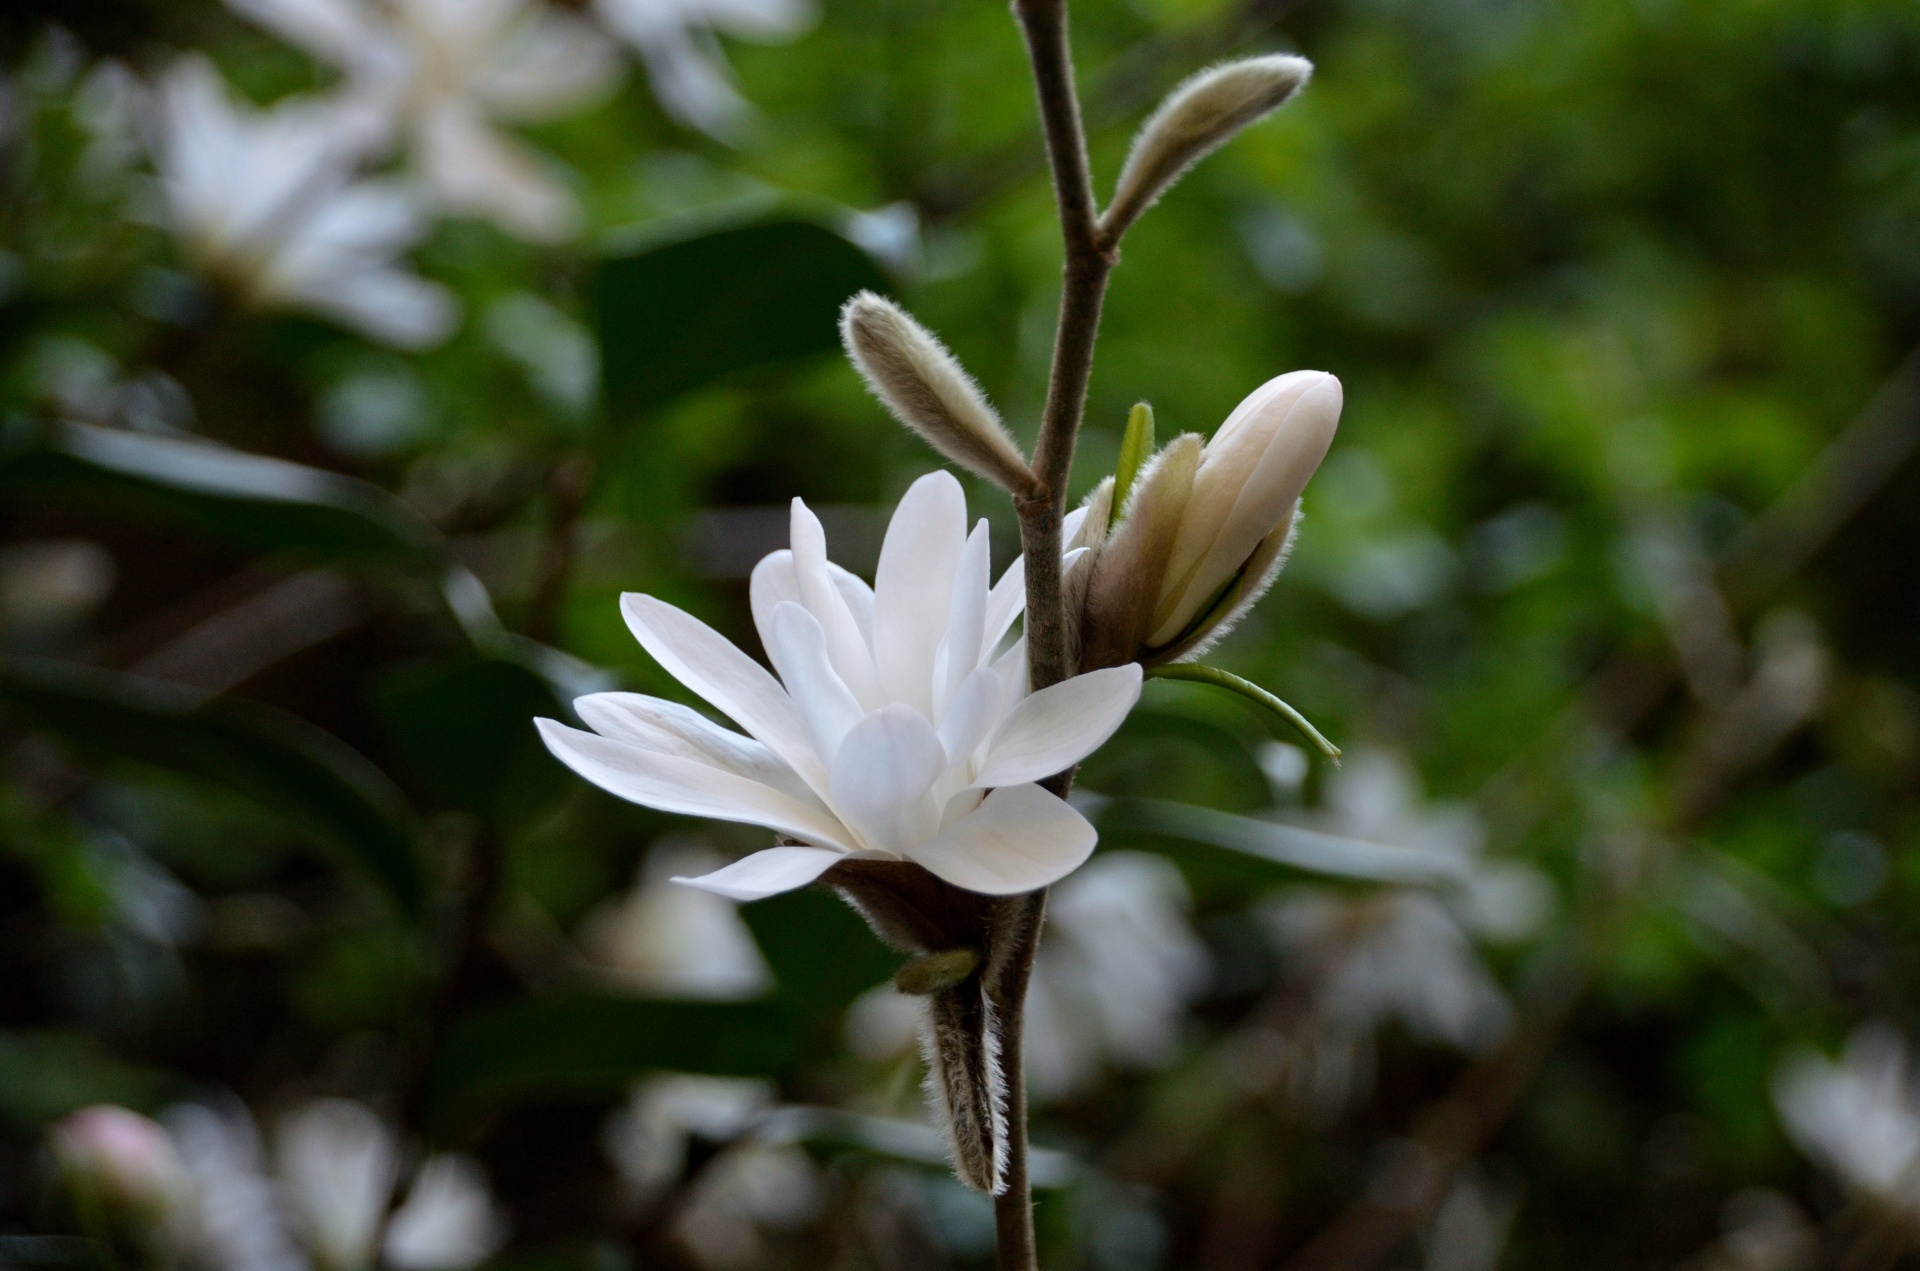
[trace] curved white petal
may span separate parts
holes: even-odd
[[[1065,802],[1034,784],[1005,786],[992,792],[976,809],[954,821],[935,838],[910,850],[908,856],[942,879],[961,888],[990,895],[1012,895],[1047,886],[1073,871],[1089,857],[1098,839],[1094,827]]]
[[[769,786],[696,760],[627,746],[597,734],[573,729],[547,718],[535,721],[543,741],[556,757],[583,778],[618,797],[666,812],[760,825],[816,845],[852,850],[851,835],[835,818],[804,805]]]
[[[836,564],[829,562],[829,572],[836,587],[847,604],[863,640],[871,653],[873,640],[874,593],[872,587],[856,575]]]
[[[800,498],[792,500],[790,533],[794,574],[800,602],[822,626],[833,667],[865,709],[874,710],[885,703],[870,648],[842,592],[831,574],[823,525]]]
[[[1024,556],[1015,558],[989,592],[986,609],[983,636],[983,649],[990,653],[997,648],[1016,618],[1023,612],[1025,601]]]
[[[625,692],[603,692],[574,699],[574,709],[595,732],[616,741],[645,750],[668,754],[715,766],[767,785],[808,806],[827,811],[813,790],[763,743],[719,725],[686,705],[645,695]]]
[[[827,638],[818,620],[801,604],[782,602],[774,608],[770,630],[766,633],[768,653],[805,722],[816,754],[824,758],[836,754],[849,730],[861,719],[864,711],[831,664]]]
[[[942,716],[962,682],[978,667],[981,659],[991,566],[988,523],[982,518],[967,539],[954,575],[944,646],[944,679],[936,688],[936,707]]]
[[[753,854],[711,873],[697,877],[674,877],[671,881],[717,894],[738,901],[751,901],[807,886],[844,857],[842,853],[808,847],[777,846]]]
[[[1063,770],[1083,759],[1111,736],[1137,701],[1141,690],[1141,669],[1136,662],[1079,675],[1028,696],[1011,710],[993,739],[976,780],[982,786],[1003,786],[1038,780]]]
[[[867,716],[849,731],[833,762],[831,795],[834,806],[870,847],[896,851],[932,835],[938,824],[938,808],[931,796],[931,787],[947,766],[946,756],[932,725],[916,709],[896,703]]]
[[[906,492],[888,527],[876,573],[873,645],[881,683],[890,699],[910,704],[931,717],[934,656],[946,629],[954,576],[967,536],[964,494],[956,478],[942,470],[920,478]]]
[[[635,637],[666,671],[767,746],[819,793],[827,789],[827,767],[814,751],[798,707],[773,675],[697,618],[653,597],[629,592],[622,597],[622,613]]]
[[[792,553],[789,549],[779,549],[763,557],[755,566],[750,575],[749,590],[750,607],[755,627],[764,645],[772,625],[773,609],[782,602],[803,603]]]
[[[950,765],[966,765],[999,720],[1003,701],[1003,686],[999,676],[990,668],[981,667],[965,679],[949,704],[938,730],[940,740]]]

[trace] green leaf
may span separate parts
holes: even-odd
[[[513,1101],[530,1098],[600,1098],[615,1095],[635,1078],[661,1069],[735,1076],[781,1076],[798,1057],[801,1035],[791,1011],[771,1002],[727,1003],[647,1000],[590,994],[569,994],[516,1001],[468,1016],[450,1032],[436,1056],[430,1076],[428,1117],[444,1133],[466,1126]]]
[[[1126,799],[1113,801],[1099,819],[1103,842],[1126,836],[1150,840],[1145,844],[1185,865],[1242,880],[1245,885],[1256,886],[1299,881],[1303,874],[1379,883],[1428,884],[1459,878],[1464,867],[1458,858],[1448,854],[1365,841],[1278,822],[1163,800]]]
[[[1143,400],[1131,408],[1118,456],[1112,500],[1113,513],[1117,515],[1124,509],[1127,497],[1135,480],[1155,451],[1155,422],[1151,405]]]
[[[1173,663],[1149,668],[1145,673],[1147,677],[1205,683],[1233,691],[1263,707],[1297,731],[1327,758],[1338,762],[1341,750],[1322,734],[1296,709],[1275,695],[1248,680],[1218,668],[1190,663]]]
[[[0,1031],[0,1120],[22,1129],[33,1129],[94,1103],[113,1103],[149,1112],[177,1092],[180,1080],[167,1073],[127,1063],[110,1053],[95,1039],[80,1033],[42,1030]]]
[[[436,795],[453,805],[499,823],[541,814],[565,787],[565,772],[542,747],[533,721],[536,717],[569,718],[549,682],[521,663],[498,657],[471,657],[452,662],[418,661],[387,672],[374,689],[375,704],[404,759]]]
[[[370,483],[301,465],[192,440],[154,436],[78,424],[53,427],[30,444],[0,454],[0,495],[30,503],[173,521],[214,538],[261,550],[286,551],[324,561],[437,561],[439,540],[432,526],[401,501]]]
[[[887,981],[900,966],[901,957],[885,948],[850,907],[827,889],[806,888],[741,906],[738,911],[752,932],[776,979],[776,997],[801,1017],[817,1021],[835,1014],[866,990]]]
[[[386,890],[405,913],[417,913],[424,899],[425,881],[411,814],[397,788],[363,756],[323,730],[260,704],[225,698],[203,703],[187,692],[150,680],[66,664],[24,659],[0,659],[0,696],[21,708],[43,728],[100,759],[136,761],[220,785],[255,801],[354,862]]]
[[[602,262],[595,283],[606,402],[616,421],[643,417],[683,394],[748,369],[802,359],[839,349],[837,317],[843,303],[861,289],[887,290],[889,280],[870,256],[840,235],[810,220],[778,219],[750,225],[703,229]]]

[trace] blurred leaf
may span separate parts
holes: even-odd
[[[817,1020],[837,1013],[860,994],[889,979],[903,960],[880,943],[863,921],[850,907],[824,888],[808,888],[744,905],[739,910],[777,979],[777,998],[802,1016]]]
[[[613,417],[624,422],[645,415],[682,394],[746,369],[809,357],[838,349],[838,310],[857,290],[887,290],[889,282],[872,257],[838,234],[808,220],[782,219],[695,233],[604,261],[599,270],[596,299],[606,399]]]
[[[565,772],[542,747],[532,720],[539,716],[566,719],[569,715],[546,680],[522,664],[499,658],[476,657],[453,662],[416,662],[391,670],[373,690],[377,706],[404,758],[437,795],[462,808],[494,821],[538,815],[565,786]]]
[[[123,1265],[108,1247],[99,1241],[75,1236],[51,1235],[0,1235],[0,1265],[12,1268],[59,1268],[65,1271],[120,1271]]]
[[[800,1037],[793,1014],[777,1004],[642,1000],[579,993],[518,1001],[478,1012],[454,1027],[437,1054],[430,1077],[428,1119],[444,1133],[465,1125],[516,1099],[539,1097],[601,1098],[616,1094],[634,1079],[660,1069],[738,1076],[784,1075],[798,1056]]]
[[[1241,816],[1208,808],[1157,800],[1115,800],[1100,819],[1103,839],[1135,835],[1174,860],[1206,871],[1240,877],[1249,885],[1297,882],[1305,874],[1387,883],[1433,883],[1457,876],[1462,866],[1455,858],[1428,851],[1363,841],[1273,821]]]
[[[436,534],[431,525],[402,502],[374,485],[338,474],[197,441],[67,423],[51,430],[35,444],[0,455],[0,493],[42,504],[66,506],[76,501],[110,514],[148,516],[177,521],[216,538],[263,550],[288,551],[323,559],[431,561],[437,558]]]
[[[364,757],[329,734],[301,720],[255,703],[225,698],[202,704],[192,695],[160,683],[79,666],[22,659],[0,660],[0,696],[26,710],[41,726],[102,759],[137,761],[216,783],[259,802],[357,862],[409,914],[419,911],[426,889],[409,807],[388,779]]]
[[[177,1078],[160,1071],[130,1064],[109,1053],[96,1039],[82,1034],[52,1031],[0,1031],[0,1119],[21,1128],[37,1127],[94,1103],[113,1103],[149,1112],[170,1097],[179,1083]]]

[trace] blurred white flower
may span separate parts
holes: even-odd
[[[1049,920],[1035,964],[1029,995],[1026,1053],[1030,1090],[1037,1101],[1061,1098],[1085,1087],[1108,1062],[1131,1068],[1152,1066],[1167,1059],[1187,1005],[1205,985],[1211,969],[1206,948],[1187,923],[1191,899],[1178,870],[1162,857],[1139,853],[1104,853],[1057,887],[1049,901]]]
[[[290,1223],[324,1271],[356,1271],[372,1263],[399,1169],[399,1146],[393,1134],[373,1110],[347,1099],[317,1100],[288,1115],[278,1126],[274,1158],[281,1202]]]
[[[352,175],[366,149],[365,125],[342,106],[296,97],[259,111],[235,101],[208,59],[194,54],[179,60],[158,83],[153,151],[164,191],[168,219],[184,253],[197,267],[235,290],[246,304],[321,313],[396,347],[423,347],[445,339],[457,319],[456,305],[447,290],[401,269],[395,259],[422,236],[425,228],[409,193],[395,182],[357,179]]]
[[[1904,1039],[1888,1024],[1873,1021],[1854,1030],[1838,1063],[1809,1050],[1791,1056],[1782,1064],[1773,1081],[1773,1098],[1787,1132],[1800,1149],[1852,1189],[1879,1204],[1912,1218],[1920,1217],[1920,1080],[1912,1070]]]
[[[645,65],[655,96],[670,115],[721,140],[737,140],[754,112],[737,90],[716,32],[751,40],[770,42],[792,37],[810,25],[815,14],[811,0],[594,0],[595,11],[607,28],[632,45]]]
[[[488,217],[510,232],[534,241],[557,241],[577,232],[582,215],[574,197],[548,170],[546,159],[494,128],[494,120],[519,121],[551,117],[596,98],[609,86],[617,67],[612,47],[589,23],[539,0],[229,0],[231,7],[346,74],[343,103],[383,147],[402,142],[441,208]]]
[[[1419,1038],[1477,1051],[1499,1039],[1510,1021],[1510,1005],[1453,915],[1437,900],[1422,891],[1396,889],[1361,898],[1302,888],[1270,907],[1266,915],[1280,948],[1313,982],[1316,1023],[1337,1038],[1363,1039],[1394,1019]]]
[[[1701,1255],[1687,1264],[1687,1271],[1808,1271],[1817,1265],[1820,1251],[1819,1232],[1792,1198],[1769,1188],[1749,1188],[1735,1194],[1723,1208],[1723,1235]]]
[[[765,1143],[749,1140],[737,1143],[717,1156],[701,1170],[673,1224],[674,1234],[702,1266],[718,1271],[742,1271],[768,1263],[770,1237],[805,1226],[820,1212],[822,1187],[814,1163],[802,1148],[789,1143]]]
[[[590,959],[617,985],[652,996],[710,999],[736,999],[754,997],[773,987],[773,975],[733,901],[706,891],[674,885],[670,880],[677,874],[703,874],[723,864],[711,849],[692,843],[665,842],[652,849],[632,891],[592,912],[581,930],[581,942]]]
[[[1084,816],[1035,783],[1078,762],[1112,735],[1139,696],[1142,672],[1135,664],[1087,673],[1028,694],[1023,641],[999,654],[1000,643],[1024,605],[1023,573],[1016,564],[991,588],[987,521],[968,532],[964,493],[953,475],[938,471],[913,483],[890,521],[873,588],[828,561],[822,524],[798,498],[791,507],[792,550],[770,553],[754,570],[750,589],[754,620],[779,679],[697,619],[649,595],[624,595],[622,609],[635,636],[660,665],[747,731],[744,737],[675,702],[629,693],[596,693],[574,703],[595,733],[537,720],[548,749],[580,775],[622,798],[662,811],[763,825],[796,842],[761,851],[688,883],[739,900],[756,899],[808,885],[844,857],[914,861],[954,886],[989,894],[1017,894],[1056,882],[1087,860],[1097,835]]]
[[[626,1105],[607,1120],[601,1140],[632,1201],[637,1207],[650,1204],[677,1182],[686,1168],[689,1139],[696,1137],[719,1143],[731,1142],[774,1107],[775,1091],[772,1083],[763,1080],[674,1073],[659,1075],[634,1085]]]
[[[260,1140],[254,1122],[244,1108],[232,1102],[220,1109],[194,1104],[176,1105],[161,1116],[194,1183],[194,1201],[178,1227],[180,1244],[187,1263],[217,1271],[308,1271],[308,1264],[292,1240],[276,1200],[275,1189],[264,1170]]]
[[[405,1202],[390,1217],[382,1247],[384,1263],[401,1271],[464,1271],[485,1261],[503,1245],[508,1234],[505,1218],[495,1207],[482,1168],[471,1158],[457,1154],[440,1154],[427,1159],[417,1172]]]

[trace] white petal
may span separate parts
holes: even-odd
[[[755,853],[714,872],[695,878],[675,877],[672,881],[740,901],[751,901],[806,886],[844,857],[842,853],[807,847],[778,846]]]
[[[1082,505],[1066,513],[1062,522],[1061,539],[1064,551],[1069,551],[1080,531],[1090,511],[1089,507]]]
[[[873,645],[882,686],[892,700],[904,702],[931,716],[934,655],[945,632],[954,576],[967,536],[964,495],[958,481],[948,472],[935,472],[919,479],[908,489],[892,519],[883,544],[876,577]]]
[[[1089,857],[1097,841],[1097,831],[1075,809],[1036,785],[1012,785],[994,790],[975,810],[953,822],[934,839],[908,851],[911,858],[942,879],[960,888],[991,895],[1012,895],[1047,886],[1073,871]]]
[[[833,804],[869,847],[895,851],[931,836],[937,827],[939,810],[929,791],[947,765],[945,753],[931,724],[915,709],[896,703],[862,719],[847,735],[834,761],[831,793]]]
[[[516,140],[494,129],[475,104],[455,98],[440,105],[422,121],[415,148],[424,174],[439,201],[452,212],[484,215],[510,233],[532,242],[551,243],[571,237],[579,228],[583,214],[571,191],[551,174],[549,160]]]
[[[771,630],[773,609],[782,602],[803,603],[792,551],[781,549],[770,553],[758,562],[751,573],[749,587],[750,606],[754,623],[764,645]]]
[[[885,705],[870,647],[830,570],[823,526],[800,498],[792,500],[791,533],[793,569],[801,603],[817,619],[825,634],[829,656],[836,671],[865,709],[872,710]]]
[[[976,670],[963,681],[948,708],[938,730],[941,743],[951,765],[966,765],[999,720],[1004,699],[1002,679],[990,668],[983,667]]]
[[[864,715],[859,703],[831,665],[825,633],[813,615],[800,605],[785,601],[775,607],[767,650],[805,722],[817,755],[836,755],[846,734]]]
[[[1137,701],[1141,690],[1141,669],[1136,663],[1078,675],[1027,697],[1011,710],[993,739],[976,781],[982,786],[1002,786],[1038,780],[1064,770],[1083,759],[1111,736]]]
[[[825,812],[825,806],[811,788],[764,744],[723,727],[686,706],[650,696],[623,692],[605,692],[575,699],[574,710],[600,735],[639,749],[668,754],[714,766],[770,786],[801,803]]]
[[[874,594],[871,586],[857,576],[841,567],[830,562],[829,571],[836,586],[846,602],[865,643],[871,651],[873,641]]]
[[[851,850],[850,833],[838,821],[763,784],[701,762],[658,752],[642,750],[544,718],[535,721],[544,742],[554,755],[583,778],[618,797],[666,812],[760,825],[816,845]]]
[[[767,746],[817,791],[824,793],[827,787],[827,769],[822,757],[813,750],[802,716],[788,693],[770,673],[697,618],[654,598],[634,592],[622,596],[622,613],[636,638],[666,671]]]
[[[936,707],[943,715],[958,686],[980,665],[991,565],[988,523],[982,518],[968,537],[954,576],[945,641],[945,676],[936,693]]]
[[[1023,612],[1025,602],[1024,555],[1015,558],[992,588],[988,596],[983,637],[983,649],[990,653],[996,649],[1016,618]]]

